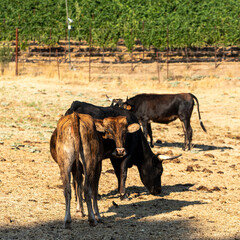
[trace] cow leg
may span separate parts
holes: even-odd
[[[83,151],[80,151],[80,155],[82,160],[85,178],[84,185],[84,192],[85,200],[87,205],[88,213],[88,217],[89,225],[91,226],[95,226],[97,225],[97,221],[94,215],[92,205],[92,201],[93,191],[92,187],[94,183],[96,171],[96,164],[94,160],[90,158],[89,157],[87,163]]]
[[[186,150],[191,150],[192,133],[192,129],[190,123],[190,119],[186,119],[182,120],[182,123],[184,134],[185,139],[184,140],[183,150],[185,151]]]
[[[64,166],[65,167],[61,166],[60,167],[61,176],[62,180],[64,189],[65,203],[66,208],[65,209],[65,214],[64,223],[63,227],[65,228],[69,228],[71,223],[70,205],[71,199],[71,193],[70,176],[70,167]]]
[[[192,103],[188,102],[183,102],[179,107],[179,109],[178,114],[179,118],[182,122],[185,138],[183,149],[184,150],[191,150],[192,133],[192,129],[190,123],[191,116],[193,108],[193,101]]]
[[[120,194],[120,199],[122,200],[126,198],[127,198],[125,187],[126,180],[127,176],[127,171],[126,167],[127,159],[126,157],[120,164],[118,159],[111,159],[112,164],[114,168],[116,176],[117,176],[118,182],[118,191]]]
[[[121,183],[120,176],[120,164],[118,160],[116,159],[111,158],[111,162],[113,166],[115,173],[116,176],[118,180],[118,193],[120,190],[120,181]]]
[[[96,226],[97,224],[97,222],[94,215],[92,206],[92,202],[91,197],[92,197],[91,180],[92,180],[91,173],[94,177],[95,172],[93,167],[94,170],[92,172],[91,170],[91,166],[93,166],[94,168],[94,159],[92,159],[91,154],[90,156],[91,150],[89,147],[89,144],[86,144],[82,145],[82,137],[80,133],[80,146],[79,144],[80,152],[80,156],[84,174],[85,178],[84,185],[84,192],[85,200],[87,205],[88,213],[88,217],[89,225],[92,226]],[[83,138],[87,139],[88,138],[84,135],[83,134]]]
[[[81,216],[83,217],[85,216],[83,204],[83,174],[82,176],[83,172],[82,165],[81,166],[80,172],[78,171],[76,171],[76,164],[74,164],[72,169],[73,179],[73,185],[75,193],[75,197],[77,202],[77,207],[76,211],[79,212],[81,212]],[[79,164],[81,164],[80,161]]]
[[[93,177],[94,177],[93,181],[91,181],[92,183],[92,192],[93,202],[93,206],[95,214],[97,221],[103,223],[103,221],[100,215],[98,206],[97,201],[98,195],[98,191],[99,181],[102,167],[102,163],[103,162],[99,161],[96,167],[96,169],[95,173]]]
[[[148,133],[148,122],[146,121],[142,121],[143,133],[146,139],[147,139]]]
[[[187,144],[186,130],[184,122],[183,121],[181,122],[182,124],[184,135],[184,143],[182,148],[185,152]]]
[[[123,200],[127,198],[126,190],[125,188],[127,176],[127,171],[126,162],[127,162],[125,158],[123,162],[122,160],[121,166],[121,170],[120,168],[121,173],[119,174],[121,174],[120,179],[121,177],[120,190],[120,199]]]
[[[86,176],[86,173],[85,175],[85,179],[84,190],[84,194],[87,205],[88,213],[88,219],[90,226],[96,226],[97,224],[97,222],[94,215],[92,207],[92,203],[91,199],[92,193],[90,185],[91,186],[89,179],[90,176]]]
[[[72,171],[73,181],[72,183],[75,195],[75,199],[77,202],[77,182],[75,181],[76,169],[76,164],[75,161],[72,167]]]
[[[192,148],[192,143],[191,145],[192,139],[192,128],[190,124],[190,120],[191,119],[187,120],[187,124],[185,125],[187,125],[186,129],[187,133],[188,149],[189,150],[193,149]]]
[[[129,155],[128,157],[127,157],[121,162],[120,171],[120,187],[119,191],[120,195],[120,199],[123,200],[127,198],[126,190],[125,185],[126,187],[127,172],[128,166],[129,168],[128,164],[130,157]]]
[[[151,123],[148,122],[147,125],[147,131],[150,138],[150,146],[153,148],[154,147],[152,134]]]

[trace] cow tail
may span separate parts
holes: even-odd
[[[80,174],[82,174],[84,173],[85,163],[85,158],[83,148],[82,138],[81,136],[80,129],[81,125],[80,121],[80,117],[77,112],[73,112],[73,120],[74,118],[73,124],[73,128],[75,132],[74,131],[75,139],[75,151],[76,167],[80,172]],[[80,162],[79,157],[81,155],[82,163]],[[84,168],[83,166],[84,164]]]
[[[73,112],[72,125],[72,130],[74,134],[74,151],[76,164],[76,168],[79,169],[79,160],[80,138],[80,118],[76,112]]]
[[[79,158],[80,154],[82,159],[83,157],[82,158],[83,153],[83,149],[81,136],[80,129],[81,125],[80,116],[75,112],[73,112],[72,119],[73,120],[72,124],[74,136],[74,150],[75,158],[76,174],[76,178],[74,182],[74,187],[76,199],[78,201],[80,201],[80,205],[81,211],[83,210],[82,205],[82,200],[83,182],[83,176],[84,172],[82,163],[80,162]]]
[[[206,133],[207,131],[201,119],[200,111],[199,107],[199,103],[197,97],[190,93],[190,94],[196,102],[197,103],[197,107],[198,113],[200,124],[202,128]]]

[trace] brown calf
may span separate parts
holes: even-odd
[[[144,136],[147,138],[148,134],[150,138],[150,144],[152,148],[154,146],[153,142],[151,125],[151,121],[158,123],[167,124],[179,118],[182,123],[185,138],[183,148],[185,150],[190,150],[192,146],[192,128],[190,124],[191,117],[194,105],[194,101],[196,102],[197,106],[198,115],[201,127],[206,133],[206,130],[201,119],[199,107],[199,103],[197,97],[190,93],[181,93],[179,94],[139,94],[129,99],[124,102],[120,99],[115,99],[112,101],[112,105],[122,107],[134,113],[141,124],[142,124]]]
[[[74,113],[63,117],[58,122],[57,127],[52,135],[50,143],[50,150],[53,158],[59,166],[62,180],[64,188],[64,192],[66,207],[64,222],[64,228],[69,227],[71,222],[70,208],[71,194],[70,177],[71,179],[71,172],[73,176],[73,183],[78,203],[77,204],[77,211],[81,211],[84,216],[83,206],[82,193],[84,187],[84,193],[88,211],[88,219],[91,226],[95,226],[97,223],[102,221],[98,208],[97,202],[98,186],[102,164],[101,162],[104,157],[103,152],[103,148],[102,137],[114,140],[117,146],[114,152],[114,154],[121,156],[125,153],[123,133],[132,132],[136,131],[141,127],[137,124],[127,125],[126,117],[107,118],[103,120],[94,120],[90,115]],[[84,186],[83,185],[83,173],[85,177]]]

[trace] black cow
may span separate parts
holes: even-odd
[[[125,184],[127,176],[127,169],[135,165],[137,166],[141,179],[143,183],[150,193],[154,195],[161,193],[161,176],[163,171],[162,162],[164,160],[170,159],[174,159],[180,156],[170,157],[164,156],[159,154],[155,155],[151,150],[140,128],[138,131],[131,134],[127,134],[125,145],[126,155],[120,158],[111,154],[115,148],[115,144],[113,140],[103,138],[104,154],[104,158],[110,158],[116,174],[118,181],[118,189],[120,194],[120,198],[123,199],[126,197],[125,188]],[[87,103],[78,101],[74,101],[70,107],[65,114],[66,115],[70,114],[74,112],[80,113],[87,114],[91,115],[94,119],[103,119],[109,117],[126,116],[128,124],[138,123],[138,121],[134,114],[124,109],[117,107],[103,107],[97,106]]]
[[[199,109],[199,103],[197,98],[193,94],[189,93],[182,93],[178,94],[140,94],[128,99],[124,102],[118,101],[119,102],[114,101],[111,106],[116,105],[121,106],[126,109],[134,113],[143,127],[144,137],[145,135],[146,139],[148,134],[150,138],[150,144],[152,148],[154,146],[153,142],[151,126],[150,121],[154,122],[159,123],[167,124],[179,118],[182,123],[185,139],[183,147],[184,150],[188,149],[189,150],[191,149],[192,133],[192,129],[190,124],[190,120],[192,113],[194,105],[194,100],[196,101],[197,105],[198,114],[201,127],[206,133],[206,130],[202,122]]]

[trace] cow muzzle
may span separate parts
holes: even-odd
[[[112,154],[113,156],[118,157],[124,157],[126,155],[126,151],[125,148],[116,148]]]
[[[149,192],[151,193],[149,194],[156,195],[160,195],[162,191],[161,188],[162,187],[157,187],[159,188],[152,188]]]

